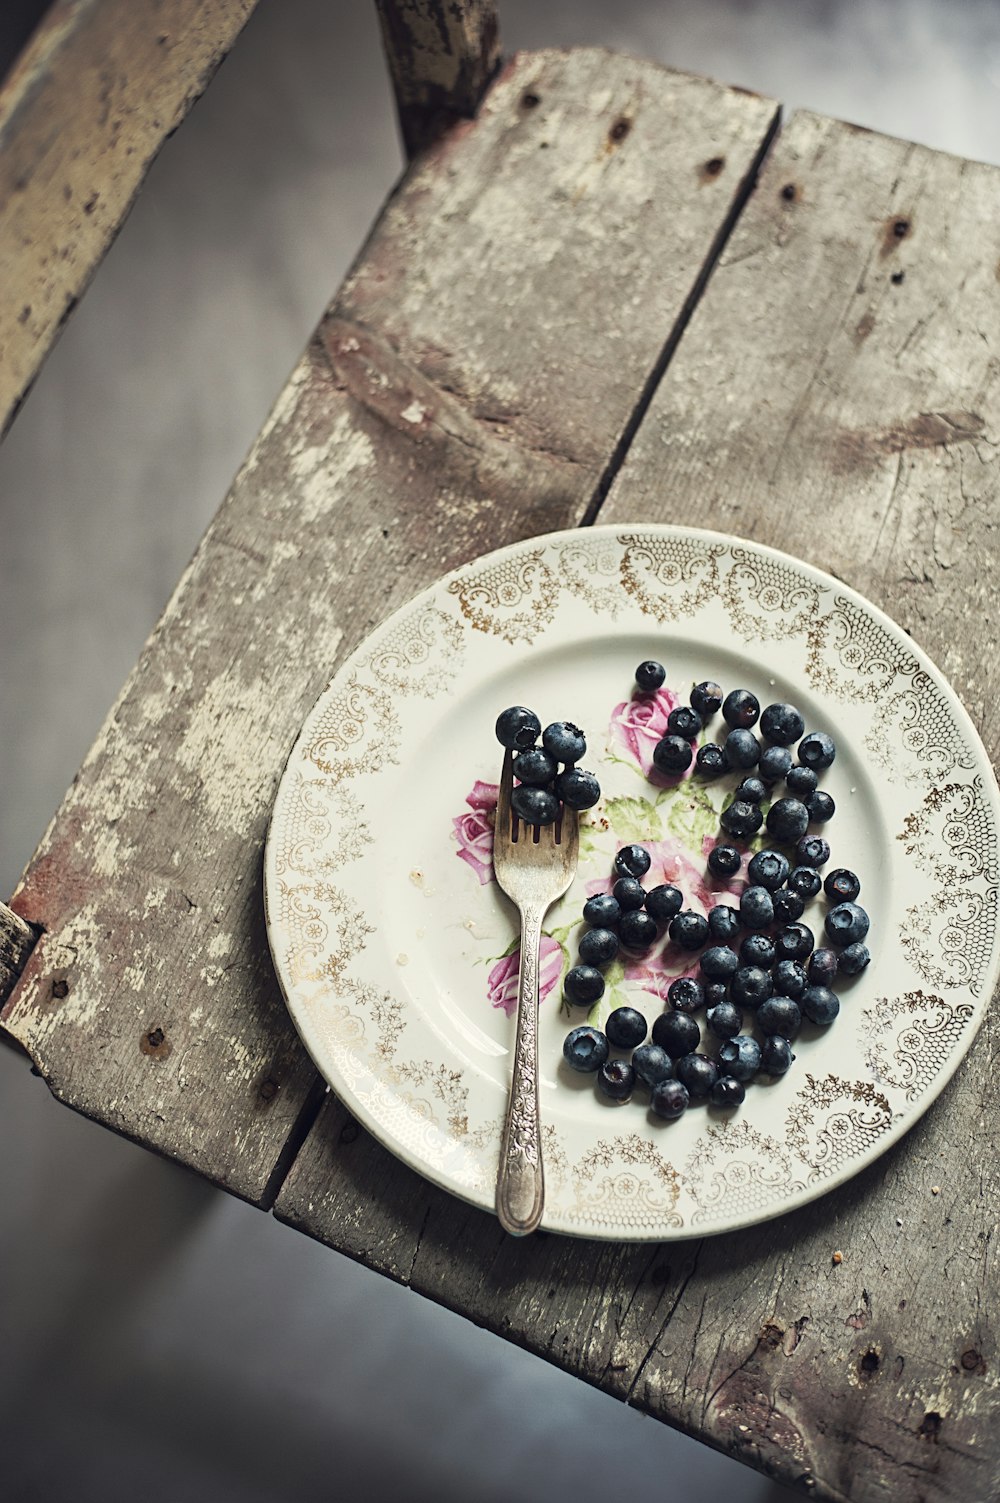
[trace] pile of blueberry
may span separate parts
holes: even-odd
[[[658,1116],[674,1121],[696,1097],[723,1108],[737,1106],[745,1099],[745,1086],[758,1074],[784,1075],[795,1058],[790,1047],[804,1020],[824,1028],[838,1015],[840,1002],[832,987],[835,977],[858,975],[869,962],[867,912],[857,904],[861,882],[844,867],[820,877],[831,855],[826,839],[807,833],[810,822],[826,822],[834,813],[833,799],[818,789],[818,773],[832,764],[837,751],[829,735],[806,733],[802,715],[790,704],[773,704],[762,711],[754,695],[739,689],[725,697],[719,685],[707,681],[693,687],[690,707],[676,707],[653,757],[659,768],[676,774],[694,764],[702,776],[715,777],[731,770],[746,774],[720,819],[728,838],[748,842],[766,821],[761,806],[783,778],[790,793],[769,803],[765,828],[775,845],[751,856],[738,908],[721,902],[707,916],[685,909],[682,891],[667,884],[644,890],[641,880],[652,864],[645,848],[630,844],[617,852],[613,890],[590,899],[582,912],[588,928],[579,942],[579,962],[565,975],[564,990],[570,1004],[591,1007],[605,992],[602,970],[623,949],[639,955],[653,946],[662,925],[677,948],[699,954],[696,973],[679,976],[669,985],[668,1008],[654,1021],[648,1043],[646,1017],[626,1005],[610,1013],[604,1032],[588,1025],[572,1029],[564,1042],[564,1058],[573,1069],[596,1074],[598,1091],[614,1101],[628,1100],[637,1084],[650,1088],[650,1108]],[[744,860],[737,846],[719,843],[709,852],[708,869],[717,879],[733,878]],[[806,903],[822,890],[829,905],[823,921],[828,945],[816,948],[813,931],[801,921]],[[719,708],[730,729],[723,742],[705,743],[695,755],[691,743]],[[658,689],[666,677],[661,665],[649,661],[638,668],[635,679],[644,693]],[[746,1013],[751,1014],[756,1033],[742,1031]],[[709,1041],[695,1016],[703,1009]],[[793,765],[790,747],[798,742],[798,762]],[[749,728],[758,722],[764,746]],[[715,1053],[701,1052],[711,1039]]]
[[[586,740],[583,732],[569,721],[555,722],[542,729],[538,715],[523,706],[513,706],[503,711],[496,721],[496,734],[500,744],[513,753],[513,773],[517,783],[511,794],[511,806],[517,817],[532,825],[549,825],[558,818],[561,803],[574,810],[590,809],[600,800],[601,792],[597,778],[577,765],[586,752]]]

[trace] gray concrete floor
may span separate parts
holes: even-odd
[[[0,1464],[9,1501],[282,1503],[308,1495],[377,1498],[399,1490],[413,1500],[601,1499],[669,1477],[690,1503],[727,1494],[732,1503],[773,1503],[784,1494],[753,1474],[355,1266],[57,1107],[20,1061],[0,1050]],[[0,724],[0,891],[9,892],[322,308],[339,280],[401,164],[371,6],[359,0],[274,0],[263,5],[193,116],[163,151],[133,212],[0,453],[5,548],[0,564],[5,716]],[[987,0],[883,0],[877,7],[843,0],[501,0],[507,48],[603,42],[967,156],[1000,162],[1000,12]]]

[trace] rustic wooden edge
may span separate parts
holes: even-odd
[[[50,8],[0,91],[0,412],[0,433],[5,432],[59,333],[119,229],[157,151],[198,99],[253,11],[256,0],[106,0],[58,0]]]
[[[316,335],[180,585],[11,902],[16,911],[45,931],[3,1016],[60,1100],[258,1204],[273,1195],[293,1141],[316,1108],[317,1077],[286,1015],[266,946],[260,884],[261,849],[277,781],[292,740],[330,672],[385,614],[450,568],[502,542],[581,520],[659,355],[748,188],[777,117],[774,104],[604,51],[519,57],[498,78],[478,113],[426,151],[390,200],[358,264]],[[621,205],[639,204],[657,256],[642,254]],[[595,322],[568,326],[563,311],[568,284]],[[511,308],[537,331],[532,346],[507,335]],[[593,362],[594,328],[615,354]],[[671,158],[653,148],[664,138],[674,142]],[[596,367],[586,384],[575,371]]]
[[[626,1401],[825,1503],[936,1503],[1000,1497],[997,1307],[1000,1170],[995,1151],[1000,1022],[994,1005],[960,1074],[902,1144],[841,1189],[777,1221],[727,1236],[671,1245],[631,1247],[550,1237],[515,1242],[490,1217],[425,1184],[372,1140],[331,1095],[275,1203],[277,1217]],[[998,569],[998,328],[992,227],[1000,210],[1000,172],[802,113],[779,136],[613,478],[601,521],[669,521],[746,534],[817,563],[885,606],[943,666],[972,712],[995,763],[1000,757],[1000,673],[993,600]]]
[[[406,156],[413,157],[457,120],[472,116],[500,63],[500,43],[495,0],[376,0],[384,48],[392,82]]]

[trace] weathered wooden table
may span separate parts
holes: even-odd
[[[261,913],[261,850],[271,803],[289,743],[329,674],[378,620],[449,568],[501,544],[555,527],[650,520],[703,525],[769,542],[835,573],[888,610],[939,663],[962,696],[992,753],[1000,743],[1000,659],[995,621],[1000,360],[1000,172],[802,112],[778,129],[778,107],[758,96],[601,51],[518,55],[493,78],[477,115],[433,136],[426,94],[407,117],[410,144],[434,137],[414,159],[291,378],[2,918],[3,1022],[61,1100],[427,1296],[818,1499],[911,1503],[1000,1497],[997,1363],[997,1012],[991,1012],[959,1076],[904,1143],[845,1187],[788,1217],[733,1236],[655,1247],[505,1237],[495,1220],[429,1187],[370,1139],[324,1088],[288,1021],[270,964]],[[482,84],[495,54],[489,5],[464,5],[461,51]]]

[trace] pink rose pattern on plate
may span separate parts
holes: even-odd
[[[659,772],[653,762],[653,751],[658,742],[668,734],[667,722],[670,713],[680,702],[678,696],[665,685],[653,693],[635,693],[631,699],[615,705],[609,727],[610,741],[633,762],[650,782],[659,787],[673,786],[684,777],[690,776],[690,769],[682,775],[669,777]]]
[[[488,994],[491,1005],[495,1008],[502,1008],[508,1017],[514,1016],[517,1004],[520,951],[519,946],[508,955],[500,958],[491,969],[487,978]],[[540,946],[539,987],[539,1003],[541,1004],[557,985],[562,971],[563,953],[558,941],[543,933]]]
[[[484,782],[477,779],[465,800],[470,810],[453,819],[453,831],[458,843],[457,856],[466,862],[476,874],[481,885],[485,885],[494,879],[492,856],[494,835],[494,822],[499,790],[499,785]]]

